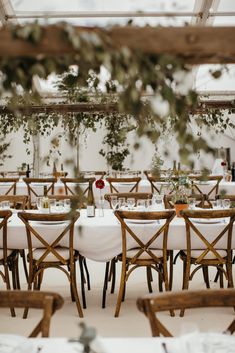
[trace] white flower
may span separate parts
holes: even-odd
[[[161,117],[164,117],[169,115],[170,109],[169,102],[163,99],[160,95],[157,95],[153,97],[152,96],[151,100],[150,100],[153,111]]]
[[[194,77],[193,76],[192,71],[186,71],[180,70],[176,72],[175,72],[173,76],[174,77],[175,87],[175,92],[180,94],[183,95],[187,95],[189,91],[193,88],[193,81]]]

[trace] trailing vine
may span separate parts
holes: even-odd
[[[67,98],[72,102],[78,102],[82,99],[88,99],[85,91],[96,90],[96,99],[105,100],[115,98],[118,105],[118,113],[104,119],[108,132],[104,141],[110,146],[111,150],[107,152],[101,151],[114,168],[122,167],[123,159],[128,153],[128,147],[124,146],[126,139],[126,133],[136,127],[137,136],[147,135],[154,144],[163,133],[171,130],[174,134],[179,145],[180,158],[182,163],[189,163],[191,154],[203,150],[207,152],[212,151],[206,140],[199,136],[194,136],[190,126],[192,121],[192,116],[188,113],[195,108],[198,102],[198,97],[190,82],[191,67],[187,65],[179,58],[163,54],[159,55],[142,53],[138,50],[132,50],[125,47],[116,49],[105,32],[99,34],[85,30],[79,34],[74,27],[65,23],[57,25],[61,35],[61,40],[70,45],[77,51],[73,54],[63,54],[57,57],[43,56],[8,58],[0,58],[1,86],[1,92],[7,91],[12,97],[12,109],[15,114],[1,115],[0,120],[3,135],[17,129],[21,126],[25,129],[24,141],[28,142],[30,135],[37,131],[44,135],[50,134],[52,128],[58,125],[59,116],[42,114],[36,117],[22,116],[14,109],[14,103],[19,91],[19,87],[24,90],[24,97],[35,96],[38,100],[33,84],[33,78],[36,74],[41,78],[47,78],[50,73],[63,74],[66,78],[63,83],[68,93]],[[63,126],[75,139],[77,133],[88,128],[95,130],[97,122],[101,122],[102,114],[70,114],[63,118]],[[12,27],[12,36],[39,45],[44,33],[44,28],[35,22],[22,27]],[[234,127],[228,118],[222,120],[216,113],[211,113],[205,121],[199,118],[195,120],[196,124],[215,127],[222,131],[228,126]],[[102,93],[97,92],[97,88],[101,81],[101,72],[104,67],[107,71],[109,77],[105,83],[107,96]],[[143,99],[144,93],[150,93],[151,99]],[[76,65],[76,70],[71,74],[71,65]],[[79,88],[75,95],[73,91],[74,87]],[[216,77],[220,76],[217,69],[217,74],[211,73]],[[94,79],[92,87],[91,82],[92,74]]]

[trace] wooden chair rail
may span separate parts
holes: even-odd
[[[174,310],[180,309],[181,310],[192,308],[209,307],[235,307],[235,289],[232,288],[228,289],[207,290],[172,292],[168,292],[163,294],[153,295],[147,295],[137,299],[137,306],[140,311],[146,315],[149,320],[152,332],[152,336],[158,336],[162,335],[167,337],[172,335],[165,326],[161,323],[156,314],[163,311]],[[231,335],[235,330],[235,320],[233,320],[231,324],[225,329],[225,332],[229,332]]]

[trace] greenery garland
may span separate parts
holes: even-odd
[[[125,133],[132,129],[134,119],[138,136],[147,135],[154,144],[166,129],[170,129],[175,135],[179,145],[180,158],[182,163],[189,163],[191,154],[203,150],[210,153],[212,150],[201,136],[194,136],[190,126],[192,118],[188,112],[196,107],[198,100],[197,93],[186,84],[186,78],[190,73],[191,67],[185,64],[181,59],[167,55],[148,54],[126,48],[116,49],[105,34],[98,34],[86,31],[77,33],[75,28],[67,24],[59,24],[58,27],[61,32],[61,38],[75,49],[77,53],[54,57],[40,56],[36,57],[0,58],[0,71],[2,75],[2,84],[1,93],[8,91],[12,96],[14,115],[8,115],[7,121],[4,125],[5,116],[1,116],[2,131],[3,135],[21,126],[25,129],[24,141],[28,142],[29,136],[37,131],[43,134],[50,134],[51,128],[58,125],[58,118],[53,115],[46,116],[42,114],[35,119],[31,117],[22,117],[14,109],[14,100],[18,95],[19,87],[24,90],[24,97],[39,97],[34,93],[33,79],[35,75],[45,79],[53,72],[57,74],[66,74],[67,78],[64,82],[70,95],[72,86],[89,88],[91,73],[95,78],[95,86],[97,87],[101,80],[100,74],[103,67],[109,72],[109,79],[106,83],[106,93],[115,92],[120,118],[119,122],[111,123],[111,119],[105,118],[105,124],[108,130],[105,141],[116,148],[118,154],[125,138]],[[12,27],[12,36],[31,42],[36,45],[40,43],[44,32],[43,26],[36,23],[20,27]],[[94,128],[95,122],[100,120],[100,116],[92,114],[87,118],[86,114],[74,114],[67,119],[63,119],[64,127],[71,133],[79,129],[81,121],[84,128]],[[217,124],[217,115],[213,113],[205,121],[205,125],[220,126],[222,118],[223,131],[228,126],[232,126],[230,120],[223,120],[221,114]],[[110,133],[116,130],[118,125],[118,130],[122,129],[123,136],[116,136],[114,145]],[[113,149],[105,155],[112,164]],[[143,99],[143,93],[151,93],[151,100]],[[76,65],[77,71],[70,76],[71,65]],[[125,147],[121,152],[120,162],[127,152]],[[204,122],[200,119],[196,119],[200,127]],[[122,165],[117,163],[117,169]],[[101,150],[102,155],[107,153]],[[125,118],[121,117],[125,113]]]

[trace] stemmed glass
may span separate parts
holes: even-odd
[[[230,199],[223,199],[222,201],[222,205],[224,209],[229,209],[231,205],[231,203]]]
[[[117,209],[118,201],[118,197],[116,196],[112,196],[111,199],[111,205],[113,210],[116,210]]]
[[[127,201],[128,210],[132,210],[135,204],[135,199],[133,198],[128,198]]]

